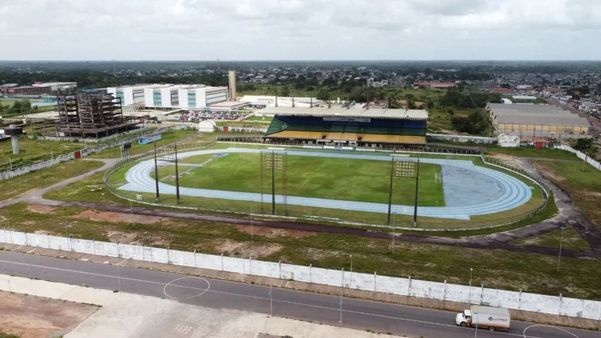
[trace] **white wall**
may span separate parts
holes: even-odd
[[[370,291],[440,300],[504,307],[505,308],[596,320],[601,320],[601,302],[596,301],[485,288],[476,286],[472,287],[461,285],[376,275],[287,264],[283,263],[259,261],[255,260],[140,246],[69,238],[4,230],[0,230],[0,242],[14,244],[122,258],[161,263],[269,277]]]
[[[178,93],[179,107],[184,108],[188,108],[188,90],[186,89],[178,89]]]

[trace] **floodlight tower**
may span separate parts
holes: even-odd
[[[20,148],[18,136],[23,134],[23,128],[12,124],[8,126],[10,127],[4,129],[5,136],[6,135],[11,136],[11,140],[12,150],[13,155],[19,155],[20,153]]]

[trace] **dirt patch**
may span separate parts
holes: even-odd
[[[26,295],[19,295],[6,292],[0,292],[0,328],[3,333],[15,335],[24,338],[58,337],[67,334],[98,309],[96,306],[56,300]]]
[[[269,238],[287,237],[290,238],[302,238],[312,236],[314,236],[318,233],[307,231],[288,229],[283,229],[264,227],[253,226],[251,232],[251,227],[246,225],[235,225],[236,229],[247,234],[251,234],[259,236],[263,236]]]
[[[236,256],[244,258],[252,257],[254,259],[265,257],[277,252],[283,248],[280,244],[274,243],[239,242],[230,240],[228,239],[216,248],[218,251],[222,252],[226,255],[231,256]]]
[[[138,236],[137,233],[130,233],[118,231],[107,231],[107,236],[111,242],[115,243],[130,244],[137,245],[135,244],[140,244],[137,240]]]
[[[28,210],[35,213],[44,214],[53,213],[55,210],[55,208],[50,206],[42,205],[29,204],[27,207]]]
[[[494,154],[489,157],[491,157],[497,159],[508,165],[515,167],[524,169],[522,164],[519,160],[519,159],[514,156],[505,154],[497,153]]]
[[[152,224],[170,222],[168,218],[153,216],[140,215],[127,213],[104,211],[91,210],[87,210],[78,214],[76,217],[88,219],[94,221],[100,221],[114,223],[127,223],[148,224]]]

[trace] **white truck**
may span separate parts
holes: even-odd
[[[468,326],[478,328],[488,329],[492,331],[499,330],[507,331],[510,327],[510,315],[508,310],[504,308],[493,307],[472,305],[470,309],[467,309],[456,315],[456,325],[466,327]]]

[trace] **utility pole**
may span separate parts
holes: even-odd
[[[414,226],[417,226],[417,218],[418,200],[419,182],[419,178],[420,158],[418,154],[417,163],[416,177],[415,188],[414,207],[414,213],[413,218]]]
[[[272,214],[275,215],[276,202],[275,201],[275,152],[276,151],[272,150],[271,164],[272,174],[271,172],[272,188]]]
[[[177,145],[175,142],[174,146],[175,158],[175,170],[176,190],[176,203],[178,203],[179,205],[180,199],[180,191],[179,180],[178,161],[178,156]]]
[[[389,190],[388,203],[387,220],[387,224],[390,224],[391,220],[391,215],[392,197],[393,183],[394,163],[394,157],[391,156],[391,167],[390,171]]]
[[[154,155],[155,183],[156,195],[156,199],[158,202],[160,198],[159,187],[158,167],[157,160],[157,152],[156,143],[154,146]]]

